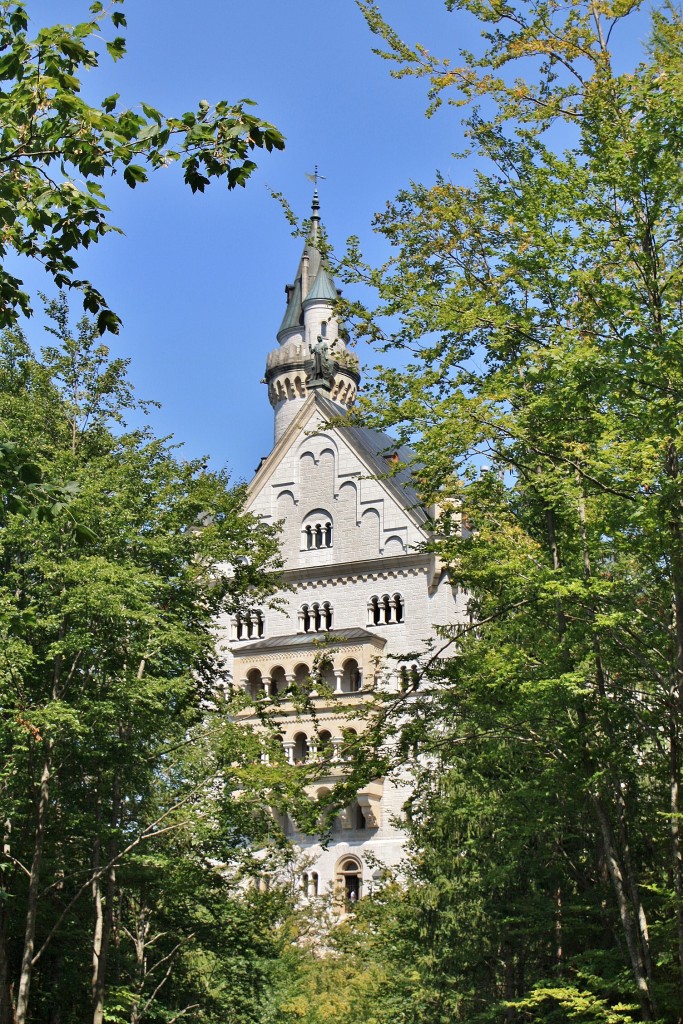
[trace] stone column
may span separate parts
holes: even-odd
[[[287,761],[290,765],[294,765],[294,753],[295,743],[292,741],[283,741],[283,747]]]
[[[332,754],[332,762],[339,762],[341,759],[341,748],[344,742],[342,737],[333,737],[332,740],[333,753]]]
[[[336,684],[335,689],[335,693],[338,694],[342,693],[342,682],[344,673],[342,669],[334,669],[333,671],[335,678]]]
[[[263,691],[265,696],[270,696],[270,692],[271,676],[267,675],[262,675],[262,679]]]

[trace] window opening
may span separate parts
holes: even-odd
[[[295,763],[303,764],[307,762],[309,754],[308,737],[303,733],[298,733],[294,738],[294,759]]]
[[[346,859],[342,864],[337,874],[337,880],[344,902],[347,907],[357,902],[361,894],[361,886],[362,874],[360,866],[358,862],[352,859]]]
[[[398,594],[390,595],[386,594],[381,596],[373,595],[368,602],[368,625],[385,625],[403,623],[405,619],[405,604],[402,595]]]
[[[324,602],[321,606],[317,601],[310,605],[306,604],[302,605],[299,614],[299,630],[306,633],[332,629],[333,620],[333,610],[330,602]]]
[[[308,521],[302,527],[302,549],[307,550],[329,548],[333,547],[333,524],[331,518],[327,512],[321,510],[309,514]]]
[[[237,613],[234,620],[235,634],[235,639],[239,641],[254,639],[259,638],[263,638],[265,631],[265,622],[262,610],[253,610],[245,613]]]

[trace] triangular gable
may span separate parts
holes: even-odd
[[[397,443],[386,434],[360,427],[335,423],[343,417],[343,410],[317,391],[309,393],[299,410],[257,472],[248,487],[248,507],[254,503],[271,482],[293,445],[297,444],[303,434],[315,431],[306,429],[317,412],[322,418],[322,422],[315,432],[336,435],[348,446],[365,470],[365,475],[378,483],[391,502],[395,503],[420,531],[426,535],[425,527],[429,520],[424,508],[420,505],[415,490],[409,485],[405,485],[400,479],[387,474],[387,467],[383,452],[397,451]],[[403,462],[408,454],[404,449],[399,455]],[[332,426],[323,426],[331,421]],[[402,473],[403,481],[407,474]]]

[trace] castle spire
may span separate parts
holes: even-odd
[[[279,346],[268,354],[265,380],[269,388],[269,398],[275,412],[275,436],[276,442],[313,388],[327,392],[330,398],[344,409],[349,407],[355,399],[359,378],[357,358],[347,350],[345,342],[339,333],[339,323],[334,311],[340,292],[336,285],[331,272],[320,251],[323,233],[321,221],[316,168],[310,224],[293,284],[286,285],[287,305],[277,336]]]

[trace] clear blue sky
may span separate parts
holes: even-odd
[[[284,308],[284,285],[292,279],[301,248],[267,189],[283,192],[299,215],[307,216],[312,188],[304,176],[317,162],[326,178],[320,185],[323,219],[332,243],[340,247],[349,234],[359,234],[365,251],[378,261],[383,255],[382,242],[371,234],[371,217],[409,181],[432,181],[436,170],[457,179],[464,167],[450,156],[461,144],[458,110],[446,108],[427,121],[424,83],[391,80],[388,65],[371,52],[376,42],[352,0],[127,0],[128,56],[113,66],[105,56],[102,69],[88,76],[88,98],[101,98],[116,89],[130,106],[143,100],[170,114],[194,108],[198,100],[255,98],[259,115],[277,125],[287,138],[286,152],[259,157],[259,169],[245,189],[230,193],[218,182],[203,195],[192,196],[176,170],[158,172],[147,185],[132,191],[117,180],[109,188],[113,222],[125,230],[124,236],[110,235],[83,258],[81,269],[105,294],[125,323],[120,337],[110,342],[114,353],[132,357],[131,375],[139,396],[163,403],[151,421],[157,434],[174,434],[189,456],[209,455],[214,465],[228,464],[236,479],[250,477],[259,460],[272,447],[272,414],[261,378]],[[461,16],[448,13],[442,0],[383,0],[384,14],[409,42],[419,41],[436,53],[452,55],[471,42]],[[35,25],[84,19],[88,0],[27,0]],[[42,343],[36,325],[27,330],[34,344]],[[26,282],[35,287],[38,278],[27,273]]]

